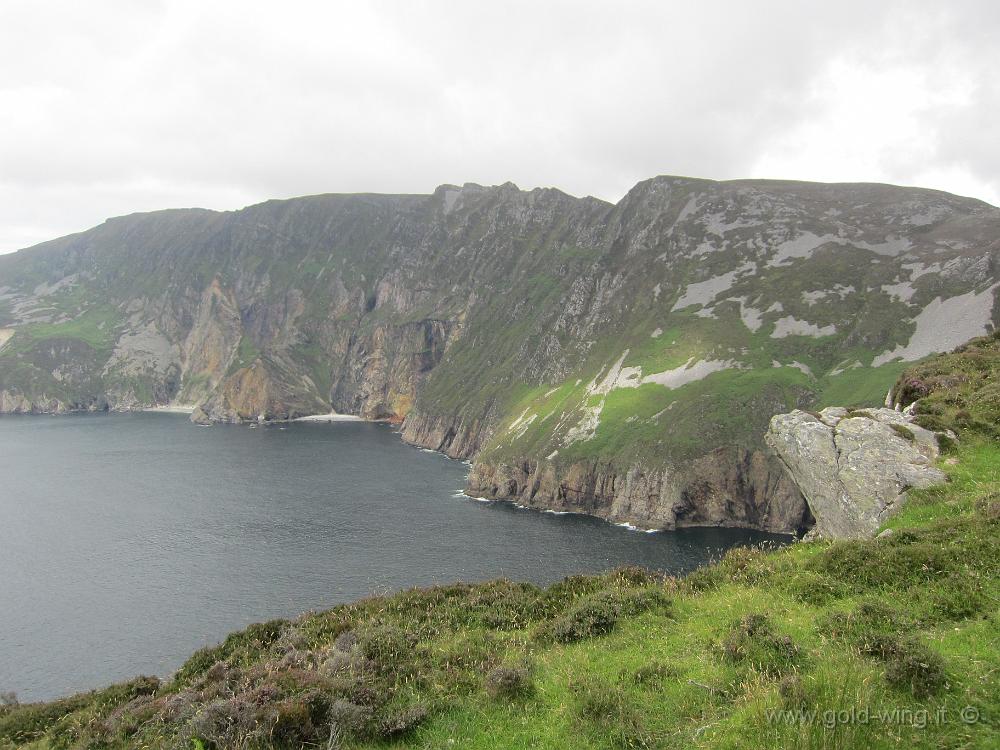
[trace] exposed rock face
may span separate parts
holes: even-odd
[[[832,185],[756,180],[723,182],[664,176],[640,182],[616,205],[551,189],[520,190],[515,186],[443,185],[430,195],[326,195],[268,202],[233,212],[176,210],[116,218],[85,232],[0,258],[0,411],[128,410],[167,403],[198,407],[193,418],[208,421],[282,419],[329,410],[400,423],[404,440],[478,462],[469,491],[651,526],[738,524],[785,531],[802,527],[803,501],[760,452],[770,415],[829,401],[830,390],[866,401],[885,393],[899,372],[895,362],[953,346],[1000,323],[1000,208],[934,191],[879,185]]]
[[[442,452],[452,458],[465,460],[471,458],[477,454],[488,431],[487,425],[478,419],[468,423],[459,418],[450,417],[434,418],[423,415],[417,409],[408,414],[403,424],[401,433],[403,440],[412,444]]]
[[[914,424],[901,413],[891,409],[876,409],[853,413],[841,408],[827,408],[817,416],[798,410],[772,417],[766,439],[804,495],[815,521],[815,531],[819,536],[831,538],[870,537],[886,519],[899,510],[911,488],[922,488],[946,481],[945,474],[931,465],[939,453],[935,434]]]
[[[812,520],[802,495],[777,463],[763,452],[720,449],[683,470],[646,468],[636,464],[623,473],[597,463],[576,463],[561,473],[553,463],[526,460],[517,465],[475,464],[469,478],[468,493],[475,496],[509,500],[528,507],[590,514],[618,523],[626,523],[648,529],[670,529],[689,526],[737,526],[781,533],[801,533],[811,526]]]
[[[454,321],[425,319],[400,325],[377,324],[367,335],[351,338],[332,388],[332,404],[337,411],[358,415],[366,419],[387,419],[400,422],[410,413],[422,379],[440,362],[455,326]]]

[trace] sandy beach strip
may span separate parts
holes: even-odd
[[[182,414],[192,414],[196,406],[192,405],[180,405],[174,404],[172,405],[164,405],[144,408],[142,411],[147,412],[171,413]]]
[[[325,414],[309,415],[295,418],[293,421],[298,422],[335,422],[342,421],[346,422],[351,421],[363,421],[359,416],[335,413],[331,413]]]

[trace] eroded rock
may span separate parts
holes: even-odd
[[[828,408],[817,414],[797,410],[771,418],[766,440],[803,494],[814,518],[817,535],[829,538],[854,538],[872,536],[881,524],[902,507],[909,489],[927,487],[946,481],[945,473],[932,466],[940,452],[933,433],[914,424],[903,413],[884,408],[850,412],[844,409]]]

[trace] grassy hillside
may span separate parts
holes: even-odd
[[[942,463],[951,483],[912,495],[906,508],[887,524],[893,534],[869,541],[801,543],[775,551],[746,549],[730,552],[721,562],[678,580],[628,568],[597,577],[572,577],[546,589],[509,581],[440,587],[374,598],[296,619],[258,624],[196,654],[168,681],[146,678],[50,703],[0,708],[0,747],[63,748],[217,748],[298,747],[567,748],[646,747],[987,748],[1000,746],[1000,550],[1000,447],[993,437],[993,392],[1000,363],[1000,344],[994,337],[904,372],[896,388],[897,397],[920,381],[918,406],[961,437]]]

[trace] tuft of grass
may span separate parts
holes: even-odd
[[[519,700],[529,697],[535,690],[531,680],[531,672],[529,667],[524,665],[501,665],[488,672],[484,678],[484,689],[490,697],[510,701]]]
[[[909,442],[914,442],[915,436],[912,430],[908,426],[892,423],[889,426],[898,436]]]
[[[752,613],[744,616],[732,626],[722,645],[722,652],[726,659],[733,663],[747,666],[765,675],[776,676],[793,669],[801,659],[800,649],[795,645],[790,636],[779,634],[767,616],[761,613]]]

